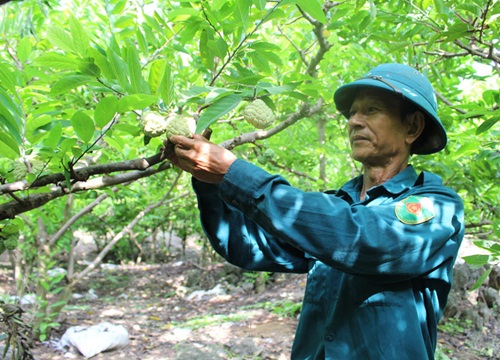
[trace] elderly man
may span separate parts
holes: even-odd
[[[439,177],[427,172],[417,173],[409,163],[410,154],[430,154],[442,150],[447,143],[446,133],[437,114],[437,106],[432,86],[424,76],[413,68],[399,64],[385,64],[376,67],[364,77],[341,87],[333,95],[338,110],[348,119],[348,129],[353,158],[363,165],[363,173],[335,191],[319,192],[305,192],[293,187],[281,176],[273,175],[198,136],[193,139],[175,136],[171,140],[175,145],[175,154],[170,158],[173,163],[193,175],[193,186],[198,198],[202,224],[214,249],[229,262],[246,269],[279,272],[309,273],[302,309],[292,351],[292,359],[433,359],[436,346],[437,325],[446,303],[451,283],[452,270],[464,232],[463,205],[457,194],[443,185]]]

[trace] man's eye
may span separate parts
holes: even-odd
[[[367,109],[367,110],[369,113],[374,112],[378,110],[378,108],[374,106],[369,106]]]

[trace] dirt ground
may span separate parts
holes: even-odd
[[[228,278],[227,269],[224,265],[201,268],[189,263],[178,262],[171,264],[124,267],[96,273],[79,289],[85,297],[72,301],[64,312],[60,331],[52,336],[59,339],[68,327],[78,325],[92,325],[102,322],[123,325],[129,332],[130,344],[122,349],[97,355],[92,359],[125,359],[129,360],[188,359],[204,360],[227,359],[289,359],[297,318],[286,312],[286,304],[295,304],[301,300],[305,277],[298,275],[273,275],[262,292],[257,294],[254,288],[254,279],[239,273],[232,274],[239,286],[229,283],[224,278],[222,291],[215,283],[223,276]],[[36,359],[54,359],[83,358],[79,354],[57,350],[54,343],[38,343],[34,352]],[[271,304],[283,304],[283,314],[273,313]],[[209,291],[199,290],[195,293],[192,289],[204,287]],[[93,299],[87,300],[90,288]]]
[[[205,360],[228,359],[273,359],[282,360],[289,359],[298,314],[296,304],[301,301],[305,283],[305,276],[276,274],[265,279],[244,273],[223,264],[203,267],[187,262],[179,261],[160,265],[116,266],[95,272],[74,292],[82,297],[72,300],[61,316],[61,327],[52,334],[52,341],[43,343],[37,342],[33,352],[36,360],[84,359],[78,352],[58,348],[58,341],[69,326],[89,326],[104,322],[125,326],[129,336],[129,344],[122,349],[98,354],[92,359],[122,359],[133,360],[186,359]],[[500,359],[500,334],[497,324],[489,324],[479,331],[454,324],[439,333],[439,359]]]

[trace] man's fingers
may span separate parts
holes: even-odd
[[[189,138],[179,135],[174,135],[169,138],[169,141],[176,145],[184,143],[187,140],[189,140]]]
[[[169,138],[171,139],[168,139],[164,140],[164,144],[168,141],[169,141],[174,144],[186,144],[193,143],[197,141],[210,142],[204,136],[197,134],[195,135],[194,135],[192,139],[181,135],[174,135]]]
[[[205,142],[209,142],[209,140],[202,135],[198,134],[195,134],[193,137],[194,140],[197,140]]]

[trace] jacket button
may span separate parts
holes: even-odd
[[[330,333],[326,335],[325,338],[326,341],[330,342],[334,341],[335,337],[336,334],[334,333]]]

